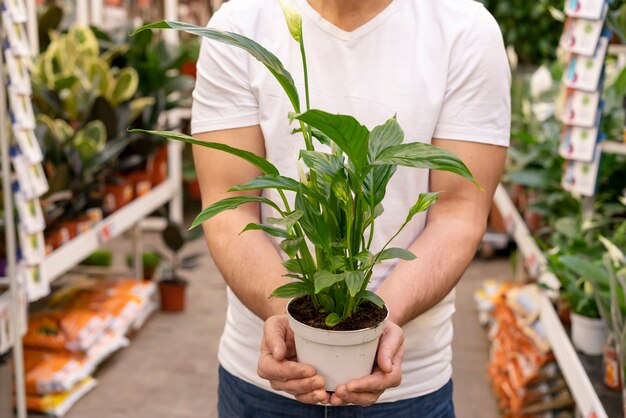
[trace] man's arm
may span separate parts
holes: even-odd
[[[478,245],[485,231],[487,219],[492,203],[493,196],[503,170],[506,157],[506,147],[454,140],[433,139],[433,144],[453,152],[463,160],[484,190],[480,189],[458,175],[440,171],[430,171],[430,190],[441,192],[439,200],[429,211],[425,229],[420,236],[409,248],[418,258],[410,262],[400,262],[380,287],[377,292],[389,306],[391,319],[399,325],[403,325],[440,302],[455,286],[474,256]]]
[[[239,235],[243,228],[250,223],[260,223],[260,208],[258,203],[248,203],[236,209],[224,212],[202,224],[208,246],[214,260],[228,285],[242,302],[258,316],[264,320],[271,316],[285,311],[286,299],[268,298],[275,288],[288,282],[283,276],[286,272],[282,266],[280,257],[275,247],[263,231],[249,231]],[[262,174],[256,167],[237,157],[224,152],[194,145],[193,150],[194,160],[201,191],[203,208],[226,197],[245,194],[259,194],[258,191],[234,193],[227,193],[228,189],[235,185],[244,183]],[[195,135],[198,140],[218,142],[249,151],[261,156],[265,155],[264,141],[260,126],[255,126],[217,131]]]

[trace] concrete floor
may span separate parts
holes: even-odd
[[[102,366],[96,375],[99,385],[75,406],[66,416],[72,418],[201,418],[216,417],[217,364],[216,351],[223,324],[225,311],[225,286],[208,255],[200,267],[187,276],[191,281],[188,291],[188,310],[183,314],[156,313],[133,339],[131,345],[114,356]],[[454,373],[456,411],[459,418],[494,418],[500,416],[486,374],[488,347],[484,330],[479,326],[472,298],[473,292],[486,277],[507,279],[511,274],[508,261],[504,259],[490,261],[475,260],[458,286],[457,311],[454,320],[455,330],[453,367]],[[207,251],[204,242],[198,239],[188,245],[184,252]],[[152,244],[156,241],[147,236],[146,241]]]

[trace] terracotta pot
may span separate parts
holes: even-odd
[[[78,234],[78,231],[77,226],[79,222],[78,220],[68,220],[61,223],[61,227],[66,229],[70,240],[75,238]]]
[[[70,240],[70,236],[69,232],[67,228],[63,226],[59,226],[48,233],[46,239],[47,243],[51,244],[53,249],[57,249]]]
[[[132,186],[133,190],[133,194],[134,198],[138,198],[148,193],[152,187],[152,181],[151,183],[150,173],[141,171],[139,172],[133,172],[128,175],[127,178]]]
[[[507,231],[506,225],[502,216],[495,203],[491,208],[489,216],[489,228],[495,232],[499,232],[506,233]]]
[[[133,186],[125,179],[124,179],[115,184],[109,184],[105,186],[104,207],[103,209],[105,214],[110,214],[119,209],[131,201],[133,197]]]
[[[158,148],[153,155],[149,158],[147,166],[147,171],[150,177],[152,187],[156,187],[156,186],[164,181],[167,177],[167,173],[168,151],[167,146],[163,146]]]
[[[185,181],[185,184],[188,192],[191,199],[195,201],[199,201],[201,200],[201,196],[199,182],[197,179],[189,181]]]
[[[562,324],[568,328],[571,324],[571,308],[569,302],[562,298],[559,298],[556,303],[556,307],[558,316]]]
[[[169,281],[161,281],[159,284],[159,288],[161,300],[161,310],[167,312],[181,312],[185,310],[185,296],[186,284],[176,283]]]

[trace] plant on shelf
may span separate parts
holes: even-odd
[[[307,358],[306,348],[300,345],[300,327],[308,328],[294,318],[298,316],[296,306],[309,305],[320,320],[309,319],[315,326],[335,331],[334,340],[355,322],[359,315],[369,310],[377,316],[377,321],[367,325],[364,332],[372,335],[364,340],[371,349],[355,375],[365,375],[371,371],[378,338],[384,328],[387,312],[382,299],[367,288],[375,266],[384,260],[391,259],[413,260],[415,256],[405,249],[390,247],[394,237],[419,213],[425,211],[438,200],[439,193],[422,193],[410,209],[399,231],[381,248],[373,248],[372,239],[375,233],[376,219],[383,211],[382,203],[388,185],[398,166],[449,171],[476,183],[465,164],[452,153],[428,144],[417,142],[403,143],[403,132],[394,116],[371,131],[351,116],[310,109],[308,79],[300,16],[281,1],[290,32],[302,51],[305,86],[306,110],[301,109],[300,96],[292,77],[277,57],[251,39],[238,34],[170,21],[163,21],[141,27],[137,32],[149,29],[176,29],[244,49],[266,67],[281,85],[293,107],[289,120],[299,126],[294,132],[303,136],[306,149],[301,150],[298,158],[299,180],[282,176],[274,165],[260,156],[219,143],[204,142],[176,132],[150,132],[169,138],[230,153],[256,166],[264,174],[247,183],[235,186],[230,191],[276,189],[281,201],[273,201],[263,196],[249,195],[230,197],[214,203],[202,211],[191,226],[197,226],[224,211],[234,209],[246,203],[257,203],[271,207],[276,216],[267,218],[263,224],[249,223],[243,231],[260,230],[281,240],[280,247],[288,259],[283,263],[292,281],[274,290],[271,297],[292,298],[289,304],[290,324],[296,335],[296,343],[299,359],[318,368],[326,379],[328,391],[349,380],[350,372],[342,377],[331,378],[331,371],[343,371],[342,362],[355,360],[356,355],[336,353],[324,366]],[[315,141],[322,145],[316,150]]]
[[[158,268],[164,258],[162,254],[156,251],[146,251],[142,253],[142,264],[144,273],[143,277],[147,280],[151,280]],[[132,267],[134,263],[134,254],[127,254],[126,259],[126,263],[128,267]]]
[[[162,254],[159,254],[160,260],[159,288],[161,297],[161,309],[168,312],[179,312],[185,310],[185,290],[189,282],[181,276],[181,270],[191,270],[198,266],[201,253],[197,253],[186,256],[181,256],[180,252],[188,241],[192,239],[189,235],[184,233],[180,226],[174,223],[170,222],[162,232],[161,236],[163,242],[168,249],[170,254],[169,259]]]

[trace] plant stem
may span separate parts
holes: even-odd
[[[305,93],[305,97],[306,109],[309,110],[310,108],[309,90],[308,77],[308,71],[303,35],[301,34],[299,43],[300,47],[301,54],[303,66],[304,79]]]
[[[373,269],[377,262],[380,254],[384,251],[394,238],[395,239],[408,223],[409,222],[405,222],[398,230],[387,242],[383,247],[378,253],[374,259],[373,263],[368,272],[368,276],[371,276]],[[363,291],[366,289],[367,285],[369,282],[369,280],[364,280],[364,283],[360,290]]]

